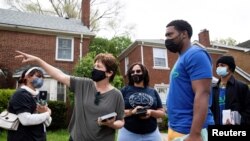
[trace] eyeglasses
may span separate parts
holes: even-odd
[[[96,92],[95,96],[95,100],[94,101],[95,105],[99,105],[100,97],[100,92]]]
[[[132,69],[131,74],[134,74],[136,72],[137,73],[141,73],[143,71],[139,70],[133,70]]]

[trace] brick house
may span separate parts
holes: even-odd
[[[234,74],[236,78],[248,84],[250,84],[250,66],[248,61],[250,58],[250,48],[237,46],[229,46],[216,43],[210,43],[209,36],[209,31],[207,30],[203,30],[200,34],[200,43],[210,48],[227,50],[226,51],[225,55],[230,55],[234,57],[236,65],[235,73]],[[247,45],[249,41],[246,41],[246,43]],[[243,42],[242,45],[244,44]],[[218,77],[217,75],[216,77]]]
[[[32,54],[41,58],[50,64],[60,69],[66,73],[71,74],[77,61],[88,52],[88,49],[91,39],[96,35],[89,30],[90,18],[90,0],[84,0],[82,3],[82,16],[81,20],[78,20],[66,18],[49,16],[15,11],[3,9],[0,9],[0,68],[1,72],[0,77],[0,88],[16,88],[16,81],[20,76],[23,70],[28,67],[32,66],[32,64],[27,65],[21,64],[21,60],[17,60],[13,57],[16,55],[15,50],[19,50],[28,53]],[[65,101],[66,87],[46,74],[45,83],[41,90],[45,90],[48,91],[50,100],[60,100]]]
[[[137,40],[132,43],[128,48],[121,53],[118,57],[120,63],[120,67],[121,73],[123,76],[126,84],[127,84],[127,80],[126,73],[130,65],[134,63],[135,62],[140,62],[146,66],[149,72],[150,76],[150,82],[149,86],[154,87],[158,92],[159,93],[163,103],[164,105],[166,102],[166,94],[168,90],[169,86],[169,75],[173,66],[176,61],[178,57],[178,54],[168,51],[165,46],[165,41],[162,39],[148,40],[144,39],[146,40]],[[227,53],[228,51],[223,49],[211,47],[210,45],[209,36],[202,34],[207,30],[202,30],[199,34],[199,41],[195,41],[191,44],[195,44],[207,50],[211,57],[213,62],[213,66],[217,65],[216,64],[216,60],[221,56]],[[213,80],[214,83],[218,80],[215,71],[215,67],[213,67],[213,74],[215,74]],[[208,41],[203,39],[206,37],[205,39],[208,39],[209,43],[205,44]]]

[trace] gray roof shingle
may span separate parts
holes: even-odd
[[[41,29],[42,30],[52,30],[56,32],[61,32],[70,33],[81,34],[93,36],[96,35],[90,31],[86,26],[85,27],[81,21],[82,20],[71,19],[67,19],[60,17],[51,16],[45,15],[41,15],[39,14],[22,12],[10,10],[0,8],[0,26],[3,25],[12,25],[16,26],[25,27],[36,28],[37,30]]]
[[[238,44],[237,46],[241,47],[250,48],[250,40],[248,40],[244,42]]]

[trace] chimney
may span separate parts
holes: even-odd
[[[90,26],[90,0],[82,0],[82,5],[81,5],[82,10],[81,17],[82,15],[81,19],[82,23],[89,28]]]
[[[199,39],[199,43],[200,43],[206,47],[211,47],[210,43],[209,32],[207,29],[205,29],[201,30],[201,31],[198,35]]]

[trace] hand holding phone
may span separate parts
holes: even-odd
[[[47,91],[40,91],[38,97],[38,104],[43,105],[41,106],[47,105]]]
[[[105,115],[104,115],[100,117],[99,118],[101,122],[104,122],[113,118],[118,115],[117,114],[116,112],[112,112],[112,113]]]
[[[146,116],[147,112],[147,109],[145,108],[137,108],[137,110],[135,114],[135,115],[139,117],[144,116]]]

